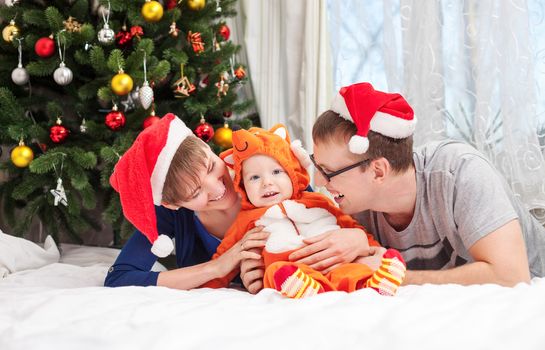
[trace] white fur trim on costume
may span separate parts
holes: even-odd
[[[274,135],[275,134],[279,136],[283,139],[286,140],[287,136],[287,131],[285,127],[279,127],[274,131]]]
[[[313,237],[329,231],[336,230],[340,228],[337,224],[337,218],[331,213],[325,209],[320,207],[312,207],[308,208],[302,203],[291,200],[286,200],[282,202],[286,212],[286,214],[292,221],[295,225],[299,234],[300,235],[305,238]]]
[[[159,257],[165,257],[167,256],[173,251],[174,247],[173,243],[170,237],[166,236],[168,235],[160,234],[156,240],[153,244],[151,250],[153,254]]]
[[[363,137],[358,135],[353,135],[350,139],[348,145],[350,152],[354,153],[355,154],[362,154],[366,152],[369,146],[369,141],[367,137]]]
[[[297,158],[302,166],[302,167],[306,169],[310,167],[312,164],[308,152],[303,148],[301,140],[295,140],[293,141],[292,141],[290,146],[291,150]]]
[[[380,112],[376,112],[371,120],[370,125],[370,130],[377,132],[385,136],[398,139],[405,138],[413,134],[416,126],[416,117],[411,120],[406,120],[386,113]]]
[[[267,240],[265,248],[268,252],[275,253],[296,249],[303,246],[303,237],[298,234],[292,221],[286,217],[278,205],[274,205],[265,212],[265,214],[254,224],[264,226],[264,231],[269,232],[270,234]]]
[[[183,121],[176,117],[170,122],[167,140],[158,157],[150,179],[154,205],[161,205],[163,187],[171,162],[179,146],[187,136],[192,135],[192,131],[187,127]]]
[[[344,97],[338,93],[339,94],[335,95],[331,104],[331,110],[339,114],[340,116],[349,121],[354,122],[352,117],[350,114],[346,104],[345,101]]]
[[[261,225],[265,226],[264,231],[269,232],[269,236],[265,248],[269,252],[274,253],[278,253],[296,249],[304,245],[303,239],[341,228],[337,224],[337,218],[324,208],[318,207],[307,208],[305,204],[290,200],[286,200],[282,202],[287,215],[283,214],[278,205],[269,208],[261,218],[256,221],[256,225]]]

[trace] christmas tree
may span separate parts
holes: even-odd
[[[31,221],[38,217],[47,233],[58,239],[60,232],[66,232],[77,242],[84,241],[80,233],[90,229],[99,230],[104,221],[111,224],[119,236],[126,237],[133,229],[124,219],[117,193],[110,188],[108,180],[115,164],[140,131],[168,112],[176,114],[217,152],[230,146],[231,126],[248,128],[252,122],[246,119],[231,120],[233,115],[241,115],[252,103],[238,99],[237,90],[247,79],[245,68],[236,62],[236,54],[240,47],[229,40],[230,30],[223,19],[237,14],[233,9],[235,0],[173,0],[167,1],[83,0],[47,1],[5,0],[5,5],[0,6],[3,38],[0,49],[0,142],[10,153],[9,159],[1,165],[8,178],[0,187],[4,215],[13,233],[21,235],[28,231]],[[102,218],[90,215],[99,200],[105,209]]]

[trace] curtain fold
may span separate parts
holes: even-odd
[[[329,48],[325,0],[311,1],[292,1],[286,0],[264,1],[241,0],[244,17],[244,41],[247,51],[250,76],[257,106],[263,128],[269,128],[278,122],[286,125],[293,139],[301,139],[307,149],[312,147],[311,131],[315,118],[328,107],[332,93],[330,67],[328,56]]]

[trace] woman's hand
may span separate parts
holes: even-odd
[[[325,274],[341,264],[353,262],[359,256],[365,256],[369,254],[369,246],[367,237],[364,231],[360,229],[350,228],[342,228],[342,229],[333,230],[304,240],[302,241],[308,245],[293,252],[289,257],[290,261],[306,264],[312,268]]]
[[[260,250],[264,247],[270,233],[263,231],[263,226],[258,226],[248,231],[242,239],[214,261],[217,262],[217,265],[219,277],[223,277],[240,266],[241,262],[245,260],[261,260]]]
[[[244,286],[250,294],[255,294],[260,291],[263,287],[264,265],[263,259],[260,254],[260,259],[246,259],[241,262],[240,271],[240,276]],[[258,254],[262,253],[260,248],[255,248],[249,251]]]

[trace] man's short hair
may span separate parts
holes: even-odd
[[[369,149],[359,157],[362,159],[375,159],[384,158],[388,160],[394,172],[399,173],[410,169],[413,165],[413,139],[412,135],[406,138],[398,139],[391,138],[370,130],[368,133],[369,145]],[[313,127],[312,135],[314,143],[329,142],[341,142],[348,144],[351,137],[357,133],[357,129],[354,123],[341,117],[338,113],[328,110],[320,115],[316,121]],[[363,165],[364,167],[369,165]]]

